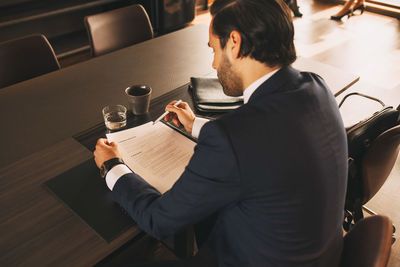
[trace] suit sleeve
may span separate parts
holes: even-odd
[[[112,193],[115,201],[121,205],[137,223],[142,230],[159,239],[172,235],[189,225],[193,224],[212,214],[218,210],[237,201],[240,196],[240,183],[238,163],[229,140],[218,124],[214,121],[206,124],[201,131],[194,153],[188,165],[181,176],[171,189],[162,195],[138,175],[134,173],[127,174],[120,178],[115,185]]]

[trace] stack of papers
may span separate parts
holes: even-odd
[[[153,125],[153,121],[139,126],[115,133],[107,134],[108,141],[117,143],[122,154],[123,160],[130,169],[141,176],[145,180],[159,191],[163,193],[169,190],[182,174],[190,159],[193,154],[196,143],[183,135],[164,124],[160,122]]]

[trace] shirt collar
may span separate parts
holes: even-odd
[[[279,68],[269,73],[268,73],[255,81],[251,84],[244,90],[243,95],[244,104],[246,104],[251,96],[258,87],[267,80],[281,68]]]

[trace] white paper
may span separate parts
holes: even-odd
[[[124,161],[128,167],[144,179],[162,193],[170,189],[183,172],[193,154],[195,143],[191,140],[164,124],[160,122],[153,125],[153,121],[140,126],[107,135],[109,142],[114,142],[118,144]]]

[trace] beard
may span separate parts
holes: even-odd
[[[239,96],[243,95],[243,83],[241,78],[237,73],[232,70],[232,65],[226,55],[223,55],[222,61],[218,70],[217,71],[217,75],[220,82],[223,88],[223,91],[226,95],[231,96]]]

